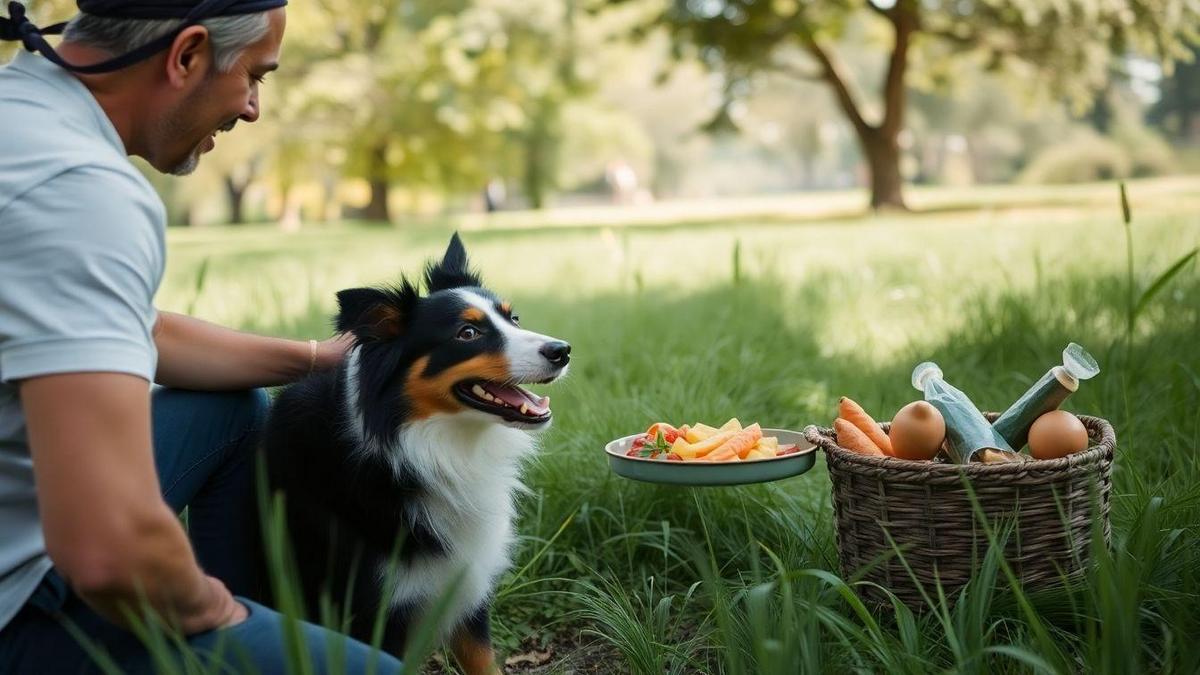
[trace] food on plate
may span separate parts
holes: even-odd
[[[927,401],[917,401],[907,405],[897,412],[891,423],[889,434],[894,456],[901,459],[912,460],[930,460],[939,452],[946,435],[946,427],[944,419],[940,412]]]
[[[757,423],[744,427],[737,418],[732,418],[720,427],[714,427],[701,423],[677,427],[663,422],[656,422],[634,440],[626,456],[669,461],[697,462],[723,462],[768,459],[797,452],[799,447],[793,444],[781,445],[776,437],[764,436],[762,429]]]

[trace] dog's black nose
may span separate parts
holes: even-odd
[[[567,364],[570,360],[569,355],[572,347],[567,343],[562,341],[553,341],[545,344],[539,349],[539,353],[554,365],[562,366]]]

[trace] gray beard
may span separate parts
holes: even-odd
[[[194,172],[198,166],[200,155],[199,149],[196,149],[182,162],[169,170],[167,173],[173,176],[187,176]]]

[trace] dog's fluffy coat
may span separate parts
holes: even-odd
[[[354,333],[356,343],[339,369],[313,376],[284,390],[274,405],[264,442],[270,487],[285,492],[288,526],[306,602],[312,612],[324,593],[351,611],[351,636],[369,641],[379,603],[386,604],[385,650],[401,655],[409,626],[445,595],[451,602],[440,624],[462,666],[470,672],[495,672],[488,627],[489,598],[496,579],[507,568],[521,461],[536,448],[531,433],[550,424],[549,403],[513,385],[554,380],[566,373],[570,345],[520,328],[510,306],[482,287],[479,277],[469,269],[465,250],[456,234],[442,261],[425,269],[426,297],[408,280],[391,289],[350,289],[339,293],[338,331]],[[394,585],[385,598],[387,581]]]

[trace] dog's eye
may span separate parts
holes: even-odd
[[[461,328],[456,336],[458,340],[467,341],[471,341],[476,339],[481,336],[482,333],[475,326],[467,325]]]
[[[510,316],[510,320],[515,324],[519,324],[520,319],[518,315],[514,313]]]

